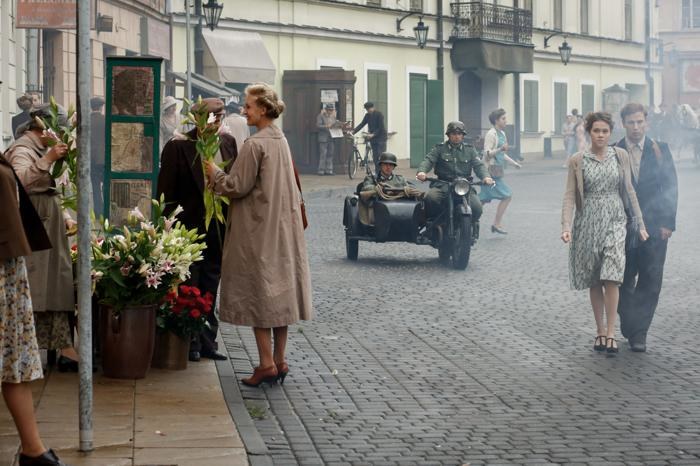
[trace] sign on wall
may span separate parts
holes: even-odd
[[[48,29],[74,29],[77,27],[76,22],[77,2],[74,0],[17,0],[16,28],[23,28]]]

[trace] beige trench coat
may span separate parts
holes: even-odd
[[[44,226],[53,247],[47,250],[37,251],[26,257],[26,262],[33,308],[34,312],[51,311],[74,311],[75,306],[72,267],[63,211],[60,206],[59,197],[53,194],[49,171],[52,164],[42,157],[46,149],[37,136],[30,132],[26,132],[8,150],[5,156],[13,167],[20,181],[27,192]]]
[[[300,203],[300,194],[295,182],[291,153],[286,139],[280,129],[272,125],[261,130],[246,140],[228,175],[222,171],[218,171],[213,181],[215,191],[230,198],[227,227],[222,260],[219,313],[221,320],[235,324],[263,328],[287,326],[301,320],[310,320],[312,316],[311,285]]]

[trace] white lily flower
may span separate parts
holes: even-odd
[[[210,112],[207,120],[207,124],[212,124],[216,122],[216,115],[215,117],[214,113]]]

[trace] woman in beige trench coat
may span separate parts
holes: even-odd
[[[73,347],[70,320],[75,311],[72,265],[66,233],[75,223],[61,207],[50,172],[54,162],[64,157],[67,153],[67,146],[61,143],[49,148],[43,130],[34,118],[50,118],[49,104],[43,104],[31,113],[32,119],[22,128],[18,128],[18,134],[22,134],[4,155],[6,159],[12,166],[40,217],[49,236],[52,246],[49,250],[34,252],[26,258],[26,263],[39,348],[51,350],[61,350],[61,355],[58,359],[58,367],[60,371],[78,371],[78,356]],[[65,119],[65,112],[61,109],[61,117]]]
[[[256,126],[258,131],[245,141],[228,175],[211,162],[207,168],[209,183],[216,193],[230,198],[227,228],[223,252],[220,293],[220,319],[226,322],[253,327],[259,354],[259,364],[251,378],[241,380],[246,385],[257,386],[264,382],[283,381],[289,371],[285,358],[285,349],[289,325],[301,320],[310,320],[312,313],[310,277],[301,211],[300,193],[296,184],[291,153],[284,133],[272,123],[284,111],[284,105],[272,88],[264,84],[255,84],[246,89],[245,113],[248,125]],[[274,353],[272,347],[271,328],[274,335]]]

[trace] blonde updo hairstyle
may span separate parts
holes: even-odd
[[[285,109],[285,104],[278,96],[275,90],[269,85],[262,83],[256,83],[246,87],[245,94],[255,98],[257,105],[265,109],[265,114],[268,118],[275,119],[281,115]]]

